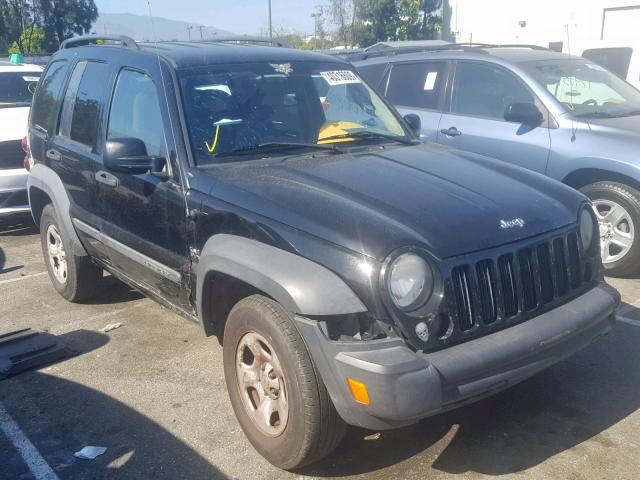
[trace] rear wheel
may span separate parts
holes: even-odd
[[[232,405],[239,422],[249,440],[259,453],[274,465],[287,470],[295,469],[319,460],[333,451],[343,437],[346,426],[337,413],[311,359],[307,349],[293,321],[292,315],[285,311],[278,303],[259,295],[254,295],[240,301],[230,312],[225,328],[223,346],[224,368],[226,381]]]
[[[637,272],[640,266],[640,235],[638,230],[640,226],[640,192],[633,188],[617,182],[599,182],[585,186],[581,189],[592,201],[599,225],[601,256],[606,275],[613,276],[624,276]]]
[[[79,302],[88,298],[96,292],[98,283],[102,275],[102,270],[97,266],[86,256],[77,256],[72,253],[65,231],[60,227],[55,209],[52,205],[47,205],[43,210],[40,221],[40,231],[42,251],[49,276],[57,292],[66,299],[73,302]]]

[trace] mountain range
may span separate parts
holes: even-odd
[[[141,16],[127,13],[100,13],[98,18],[94,24],[92,31],[98,34],[114,34],[125,35],[139,41],[184,40],[192,39],[209,38],[222,35],[228,35],[232,33],[216,27],[158,17]]]

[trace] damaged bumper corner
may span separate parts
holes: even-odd
[[[347,423],[369,429],[383,430],[414,423],[420,419],[482,398],[515,384],[575,353],[610,331],[615,320],[615,311],[620,301],[619,292],[603,283],[565,304],[518,325],[432,353],[415,353],[399,338],[362,342],[335,342],[328,339],[316,321],[297,316],[296,322],[337,410]],[[366,384],[370,401],[368,405],[355,402],[348,387],[347,377]]]

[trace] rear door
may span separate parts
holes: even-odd
[[[70,214],[72,219],[78,219],[90,226],[99,230],[101,226],[98,215],[97,188],[95,174],[102,157],[102,144],[98,141],[104,128],[105,102],[112,76],[111,69],[108,64],[98,61],[80,60],[75,65],[68,81],[60,115],[59,125],[56,133],[49,141],[45,149],[46,162],[59,176],[67,192],[70,202]],[[103,252],[96,243],[79,231],[80,236],[85,239],[84,245],[91,254],[102,258]]]
[[[421,61],[423,62],[397,63],[392,65],[388,78],[385,95],[403,116],[410,113],[416,114],[420,117],[422,126],[422,137],[436,142],[438,129],[440,124],[449,68],[449,63],[445,61]]]
[[[147,69],[128,67],[121,68],[117,75],[106,117],[107,128],[102,141],[119,138],[136,138],[144,142],[148,155],[165,158],[165,172],[169,175],[169,179],[160,179],[149,173],[136,175],[112,171],[101,165],[97,172],[97,195],[102,227],[102,238],[110,265],[161,299],[190,312],[191,308],[189,300],[189,283],[190,259],[186,225],[187,219],[185,195],[175,159],[176,148],[171,134],[169,118],[160,76],[157,71],[157,61],[154,66],[148,65]]]
[[[452,86],[450,111],[443,113],[437,137],[438,143],[503,160],[541,173],[545,172],[550,150],[550,137],[548,127],[548,113],[543,105],[526,85],[511,72],[500,66],[484,62],[461,61],[456,64]],[[534,103],[541,110],[545,119],[539,127],[532,127],[504,120],[505,111],[508,105],[515,102]]]

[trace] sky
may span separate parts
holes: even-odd
[[[268,0],[150,0],[153,16],[202,24],[219,28],[241,34],[257,34],[268,25]],[[272,0],[272,15],[274,28],[283,27],[288,31],[313,34],[314,22],[311,16],[316,5],[329,3],[325,0]],[[139,15],[148,15],[147,0],[95,0],[98,10],[110,13],[131,13]]]

